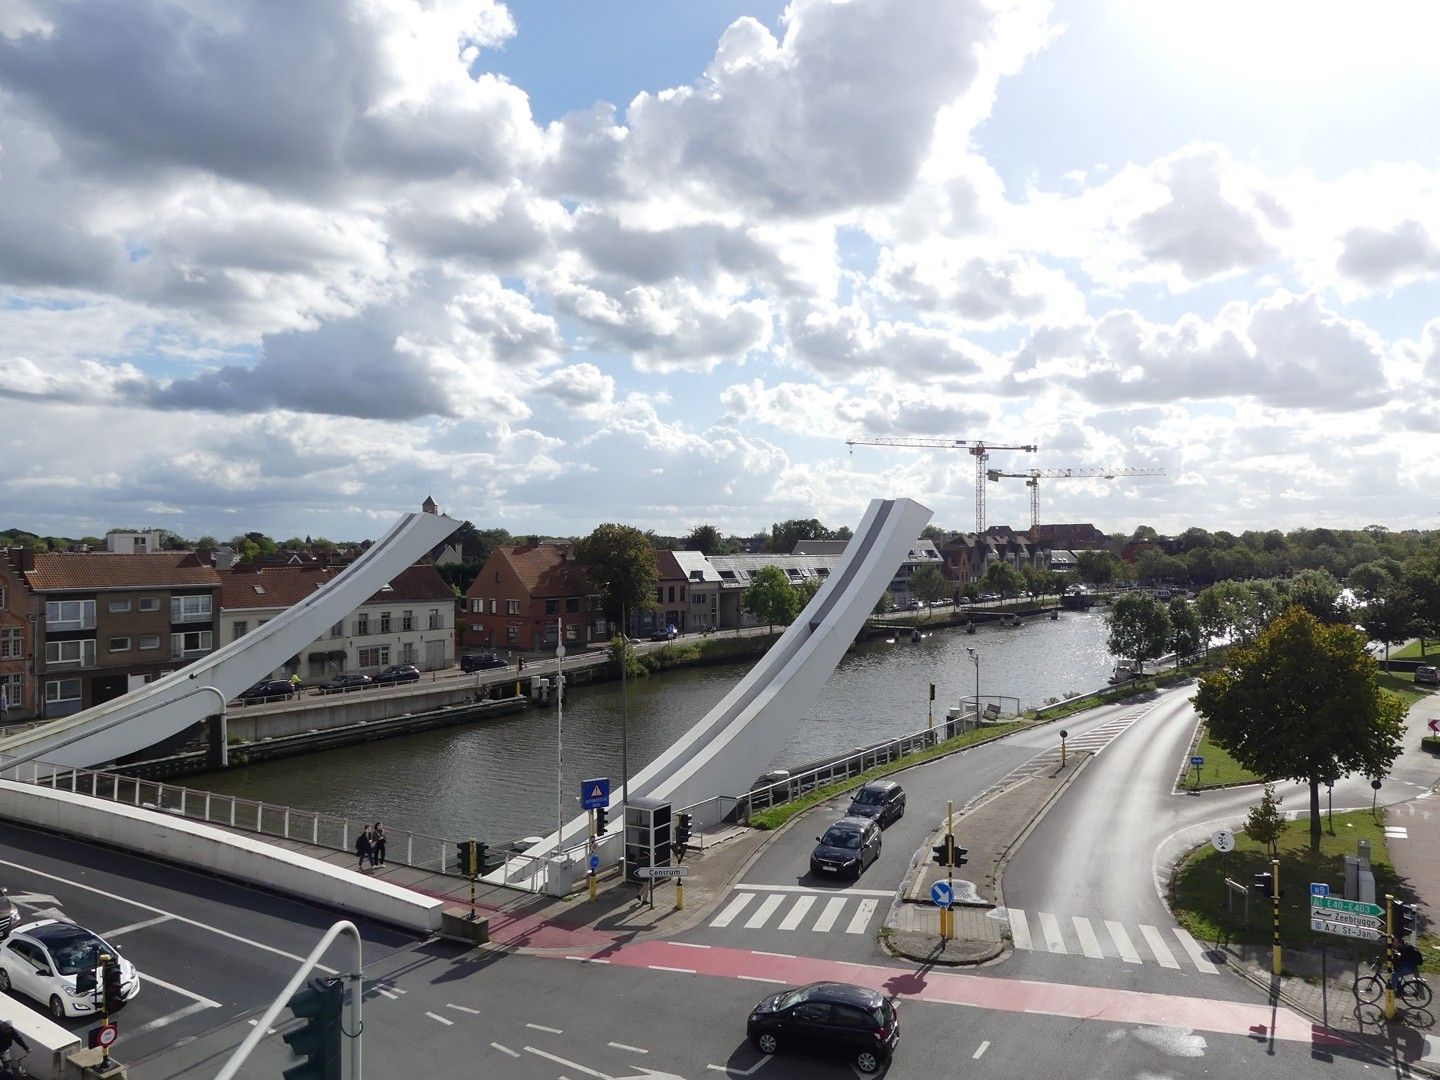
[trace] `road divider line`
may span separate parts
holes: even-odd
[[[204,1007],[215,1008],[222,1007],[219,1003],[178,986],[164,981],[151,974],[141,972],[142,982],[148,982],[189,998],[198,1003],[203,1003]]]
[[[782,985],[787,985],[786,980],[762,976],[742,975],[736,976],[739,980]]]
[[[564,1033],[561,1029],[533,1023],[528,1023],[524,1025],[528,1028],[553,1034],[560,1035]]]
[[[646,965],[649,970],[688,974],[693,975],[697,973],[695,969],[690,969],[658,965]]]
[[[711,945],[686,942],[672,941],[671,944],[680,947],[699,949],[707,949],[711,948]]]
[[[136,1028],[129,1030],[128,1034],[135,1035],[164,1027],[185,1017],[215,1006],[213,1004],[197,1001],[174,1012],[150,1021]]]
[[[101,934],[102,938],[107,940],[111,938],[154,926],[172,920],[173,916],[166,914],[117,928]]]
[[[612,1041],[607,1044],[611,1047],[641,1054],[647,1054],[650,1052],[647,1049],[635,1047],[630,1045]]]
[[[446,1026],[453,1026],[455,1022],[450,1019],[428,1010],[424,1015]]]
[[[990,1041],[983,1041],[978,1047],[972,1056],[972,1059],[977,1060],[982,1057],[990,1045]]]
[[[745,890],[761,892],[794,893],[822,896],[835,896],[838,892],[834,889],[821,889],[790,885],[767,885],[740,883],[732,887],[736,890]],[[866,896],[881,898],[895,896],[895,890],[882,890],[845,888],[842,895],[859,897]]]
[[[446,1007],[452,1009],[472,1015],[482,1015],[480,1010],[448,1002]]]
[[[797,955],[777,952],[770,952],[759,950],[751,950],[753,955],[757,955],[774,957],[786,959],[797,959]]]
[[[521,1054],[497,1042],[491,1042],[490,1045],[495,1049],[507,1055],[517,1059],[521,1057]]]
[[[613,1080],[608,1075],[575,1062],[560,1057],[556,1055],[527,1045],[523,1048],[527,1052],[601,1080]]]

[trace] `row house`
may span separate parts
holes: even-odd
[[[466,593],[467,605],[461,639],[464,648],[540,651],[553,651],[561,637],[569,648],[607,641],[617,631],[607,621],[598,595],[581,566],[573,558],[572,544],[533,540],[526,543],[496,546]]]
[[[944,572],[944,559],[932,540],[919,538],[909,548],[888,587],[891,603],[894,608],[903,609],[914,599],[910,589],[910,578],[924,566],[932,566]],[[843,540],[800,540],[794,544],[793,553],[797,555],[832,556],[836,559],[843,553],[848,542]]]
[[[709,561],[720,579],[717,607],[719,618],[716,625],[726,628],[762,626],[764,622],[744,609],[743,595],[761,569],[771,565],[781,570],[792,585],[799,587],[810,581],[824,582],[840,562],[841,553],[830,554],[742,554],[709,557]]]
[[[942,561],[941,569],[952,588],[953,598],[958,601],[965,585],[982,580],[989,566],[996,562],[1004,562],[1019,570],[1026,566],[1042,565],[1042,551],[1023,534],[1002,526],[995,526],[980,534],[972,533],[960,534],[945,542],[939,550]]]
[[[361,606],[266,677],[285,680],[298,673],[304,683],[322,682],[343,672],[373,673],[393,664],[412,664],[424,670],[438,670],[454,665],[454,594],[432,565],[409,566],[365,601]],[[220,644],[238,640],[312,594],[344,569],[313,562],[288,565],[261,565],[246,562],[220,572]]]
[[[14,548],[8,553],[0,585],[6,592],[1,638],[4,682],[11,720],[27,715],[50,718],[68,715],[113,699],[208,654],[215,648],[220,578],[192,552],[114,553],[35,553]]]

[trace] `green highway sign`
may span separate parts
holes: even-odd
[[[1311,895],[1310,899],[1312,909],[1342,912],[1358,915],[1366,915],[1383,918],[1385,912],[1383,907],[1375,904],[1353,901],[1335,897]]]

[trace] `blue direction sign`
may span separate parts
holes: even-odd
[[[610,778],[595,778],[582,781],[581,803],[583,809],[589,810],[608,806],[610,795]]]
[[[1196,767],[1203,766],[1205,759],[1203,756],[1195,755],[1190,758],[1190,762],[1191,766]]]
[[[598,869],[600,864],[600,857],[598,853],[589,855],[588,863],[590,871],[594,871]]]
[[[1328,897],[1330,894],[1330,888],[1328,884],[1324,883],[1315,883],[1311,882],[1309,888],[1309,894],[1314,897]]]
[[[951,908],[954,898],[952,888],[948,881],[938,881],[932,885],[930,896],[936,906],[943,908]]]

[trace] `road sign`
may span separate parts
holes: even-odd
[[[610,779],[606,777],[586,780],[582,782],[581,800],[583,809],[589,810],[608,806],[610,794]]]
[[[589,856],[588,865],[590,870],[593,871],[597,870],[600,864],[600,856],[597,854],[592,854]]]
[[[1361,926],[1345,923],[1336,922],[1330,919],[1312,918],[1310,921],[1311,929],[1318,932],[1370,941],[1378,941],[1382,939],[1382,931],[1377,928]]]
[[[1190,757],[1190,763],[1192,767],[1201,767],[1205,762],[1205,757],[1198,755]]]
[[[1432,718],[1428,723],[1430,730],[1434,733],[1440,733],[1440,718]]]
[[[1375,904],[1328,896],[1324,897],[1312,896],[1311,901],[1312,910],[1317,908],[1329,912],[1340,912],[1357,915],[1366,915],[1384,919],[1384,907]],[[1328,913],[1324,918],[1332,918]]]
[[[639,878],[648,879],[682,878],[691,874],[691,868],[683,866],[671,867],[659,866],[655,867],[643,866],[636,869],[635,873]]]
[[[1383,919],[1376,916],[1335,911],[1317,907],[1312,905],[1310,913],[1312,920],[1319,919],[1326,921],[1379,930],[1383,925]]]
[[[932,886],[930,895],[933,903],[937,906],[943,908],[948,908],[952,906],[954,899],[952,886],[946,881],[937,881]]]
[[[1235,845],[1235,837],[1229,830],[1221,829],[1214,833],[1211,838],[1211,844],[1219,853],[1227,853],[1234,849]]]
[[[1330,894],[1329,889],[1329,885],[1325,883],[1311,883],[1309,887],[1309,892],[1312,897],[1328,897]]]
[[[118,1037],[118,1023],[111,1022],[93,1029],[89,1033],[89,1041],[92,1048],[102,1047],[108,1048],[113,1045]]]

